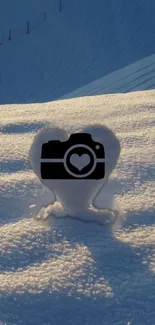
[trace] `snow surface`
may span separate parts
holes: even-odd
[[[69,93],[111,73],[155,54],[155,27],[154,20],[155,4],[154,0],[140,0],[129,1],[117,0],[98,0],[96,4],[91,0],[62,0],[63,9],[60,13],[56,8],[58,0],[35,1],[23,1],[24,5],[21,5],[22,1],[16,0],[14,10],[10,9],[10,14],[6,14],[6,6],[9,0],[1,0],[3,10],[0,10],[0,20],[5,21],[6,16],[6,23],[2,25],[7,32],[11,25],[14,16],[16,20],[15,25],[22,31],[22,35],[20,39],[16,39],[6,43],[0,48],[0,60],[1,64],[0,75],[0,102],[3,104],[18,103],[47,102],[57,99]],[[133,77],[127,87],[127,91],[134,90],[132,83],[133,79],[139,89],[146,90],[154,87],[154,75],[155,67],[150,62],[149,66],[146,64],[145,68],[140,65],[134,66]],[[45,10],[47,14],[47,20],[36,28],[30,35],[24,35],[23,29],[26,21],[34,15],[34,22],[39,19],[40,15]],[[110,88],[103,92],[110,93]],[[11,0],[9,6],[13,7]],[[17,17],[17,8],[19,8]],[[11,20],[9,25],[8,20]]]
[[[111,325],[155,325],[155,229],[154,225],[155,215],[155,120],[154,43],[154,35],[153,10],[155,6],[154,1],[143,2],[131,1],[127,4],[123,1],[104,1],[105,11],[101,10],[103,1],[94,2],[86,1],[74,1],[74,6],[67,6],[61,14],[55,13],[52,20],[44,23],[33,33],[0,48],[1,76],[0,99],[1,103],[0,140],[1,151],[0,166],[0,255],[0,325],[54,325],[68,324]],[[52,218],[50,224],[37,222],[34,217],[41,207],[52,203],[55,199],[54,194],[41,184],[29,165],[29,153],[35,134],[48,127],[60,127],[70,133],[86,126],[90,126],[97,123],[105,125],[112,130],[120,141],[121,147],[120,157],[114,171],[115,176],[105,187],[96,200],[96,205],[101,208],[106,199],[106,188],[108,193],[109,205],[115,199],[119,206],[126,214],[126,220],[122,229],[113,233],[108,227],[66,218]],[[102,36],[106,42],[101,46]],[[115,38],[110,37],[115,30]],[[115,49],[115,58],[111,51]],[[46,36],[50,34],[51,42]],[[123,17],[125,25],[121,24]],[[61,96],[60,100],[53,101]]]

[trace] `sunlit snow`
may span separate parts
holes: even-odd
[[[0,166],[0,290],[0,324],[5,325],[73,325],[155,325],[155,225],[155,117],[154,30],[153,19],[155,6],[153,1],[146,2],[130,1],[126,7],[124,1],[119,0],[117,4],[112,1],[99,1],[98,5],[92,1],[74,1],[70,7],[69,0],[61,13],[53,13],[53,19],[46,22],[33,33],[0,48],[0,145],[1,149]],[[42,207],[51,208],[56,196],[38,180],[29,163],[29,153],[36,134],[50,127],[61,128],[69,133],[95,124],[102,124],[112,130],[120,142],[121,148],[120,156],[109,181],[95,199],[94,206],[100,208],[110,206],[117,209],[126,216],[121,229],[114,231],[110,227],[96,223],[89,223],[62,215],[61,207],[55,202],[54,209],[61,216],[40,222],[34,218]],[[28,3],[24,18],[30,9]],[[106,4],[108,10],[101,11]],[[146,24],[142,23],[145,16],[147,19]],[[7,26],[3,18],[3,27]],[[38,11],[43,8],[40,3]],[[107,31],[110,22],[112,27]]]

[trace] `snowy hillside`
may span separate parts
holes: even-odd
[[[73,99],[42,104],[1,106],[1,174],[0,178],[1,188],[1,236],[0,241],[1,259],[0,290],[1,294],[0,303],[0,318],[3,324],[62,324],[62,318],[65,324],[116,324],[154,324],[155,313],[154,304],[154,269],[155,265],[154,252],[155,237],[154,230],[154,197],[155,175],[154,163],[155,157],[154,99],[155,91],[149,91],[120,95],[111,95]],[[35,223],[33,217],[40,207],[53,201],[53,195],[41,185],[28,164],[28,154],[35,132],[50,123],[72,131],[78,126],[91,123],[92,121],[104,123],[113,130],[121,141],[122,150],[119,162],[116,170],[119,177],[113,186],[117,201],[127,214],[127,220],[123,229],[114,235],[103,226],[83,223],[75,220],[57,220],[48,228]],[[74,117],[76,113],[76,124]]]
[[[154,225],[155,217],[155,149],[155,46],[154,1],[131,1],[127,3],[122,0],[74,1],[67,0],[63,11],[54,13],[33,32],[0,46],[0,145],[1,149],[0,168],[0,324],[5,325],[95,325],[155,325],[155,229]],[[115,177],[105,187],[95,200],[98,207],[102,209],[107,199],[112,203],[115,199],[118,205],[127,215],[122,228],[113,233],[109,227],[69,218],[49,218],[47,222],[38,222],[33,218],[42,206],[51,205],[54,200],[54,194],[42,185],[32,170],[28,161],[30,149],[35,135],[43,129],[56,126],[70,132],[97,123],[105,125],[114,132],[121,144],[121,151],[117,166],[114,171]],[[22,23],[22,19],[33,18],[34,12],[43,11],[43,2],[38,1],[36,7],[34,1],[25,1],[25,9],[16,1],[19,13],[16,17],[16,23]],[[12,26],[15,22],[13,18],[17,10],[13,7],[7,17],[1,20],[1,26],[8,27],[8,19]],[[2,0],[0,18],[4,13],[7,7]],[[47,12],[55,2],[45,2]]]
[[[145,1],[145,0],[126,1],[120,0],[98,0],[97,2],[88,0],[81,1],[75,1],[68,0],[62,1],[63,5],[62,13],[56,10],[56,0],[42,2],[37,0],[36,11],[35,15],[35,1],[25,1],[23,6],[19,6],[19,16],[15,25],[21,25],[23,19],[24,25],[28,19],[32,20],[32,15],[34,12],[34,22],[39,18],[40,12],[46,11],[47,15],[46,21],[38,26],[31,34],[23,36],[23,31],[20,39],[5,43],[0,49],[0,104],[17,103],[47,102],[56,99],[88,84],[108,74],[151,55],[155,53],[155,30],[154,19],[155,5],[154,0]],[[141,85],[141,79],[145,73],[145,78],[150,80],[152,88],[154,84],[154,67],[152,67],[151,72],[140,70],[139,83],[144,90],[148,88],[145,84]],[[10,24],[14,26],[13,16],[15,15],[15,10],[10,10],[10,14],[7,13],[6,18],[10,20]],[[4,19],[3,11],[6,7],[2,2],[2,9],[0,16],[3,23]],[[31,12],[28,18],[28,10]],[[17,6],[18,9],[18,1],[16,0]],[[17,9],[15,18],[17,18]],[[135,65],[135,73],[137,69]]]

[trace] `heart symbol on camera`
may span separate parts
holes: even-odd
[[[45,129],[35,136],[30,150],[29,157],[29,161],[32,168],[34,172],[42,183],[50,190],[54,193],[57,199],[61,204],[65,212],[73,215],[81,211],[87,210],[89,206],[93,204],[94,200],[104,186],[109,176],[116,165],[120,152],[120,145],[119,141],[113,132],[108,128],[106,126],[97,124],[82,128],[74,133],[89,133],[92,137],[92,145],[95,141],[104,144],[106,161],[105,170],[105,178],[97,180],[95,179],[44,179],[41,178],[41,170],[40,166],[41,162],[41,157],[42,145],[52,140],[58,140],[61,142],[65,142],[69,141],[70,136],[65,130],[58,128],[51,128]],[[83,157],[79,157],[84,162],[88,164],[88,160],[86,160],[86,155]],[[74,159],[78,161],[77,157],[75,155],[72,163],[75,163]],[[79,165],[83,168],[83,166]]]
[[[72,154],[70,158],[70,163],[80,171],[90,163],[90,156],[87,154],[82,154],[81,156],[77,154]]]

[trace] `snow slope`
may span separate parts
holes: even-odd
[[[155,91],[88,97],[53,102],[42,104],[21,105],[1,106],[1,174],[0,178],[1,190],[1,232],[0,245],[1,255],[0,264],[1,268],[0,279],[0,317],[2,324],[62,324],[62,319],[64,324],[154,324],[155,313],[154,302],[155,291],[154,287],[155,253],[154,213],[155,209],[154,202],[155,170],[154,166],[155,154],[154,149],[155,139],[154,108]],[[49,124],[59,126],[69,131],[74,131],[79,125],[102,122],[113,130],[120,140],[122,148],[120,159],[116,171],[119,177],[114,185],[116,198],[121,207],[127,214],[127,219],[123,229],[114,234],[106,228],[95,224],[88,224],[73,220],[57,220],[49,227],[35,223],[33,217],[40,207],[53,201],[53,195],[41,185],[28,164],[28,154],[33,138],[37,131]]]
[[[154,0],[145,1],[145,0],[126,1],[120,0],[98,0],[97,4],[93,1],[86,0],[82,1],[72,0],[63,1],[63,11],[59,13],[56,9],[57,1],[46,1],[44,5],[42,1],[37,2],[36,14],[34,14],[34,1],[25,2],[23,7],[19,6],[16,0],[19,10],[18,20],[15,10],[11,11],[11,22],[15,14],[16,22],[17,25],[25,22],[28,18],[28,9],[30,12],[30,20],[33,13],[35,22],[40,12],[45,10],[47,13],[47,18],[46,22],[38,26],[31,34],[23,36],[20,39],[7,43],[0,48],[0,104],[19,103],[46,102],[57,99],[61,96],[66,95],[71,92],[128,65],[145,58],[155,53],[155,30],[154,17],[155,5]],[[154,67],[150,67],[152,71],[140,71],[139,80],[146,73],[146,79],[150,80],[151,88],[154,88]],[[144,82],[142,89],[148,89]]]
[[[0,48],[0,67],[1,79],[0,98],[1,102],[0,139],[1,154],[0,161],[0,314],[0,325],[59,325],[63,324],[116,325],[154,325],[155,321],[155,230],[154,226],[155,206],[155,166],[155,99],[154,80],[154,30],[153,17],[154,1],[141,2],[139,10],[138,2],[104,1],[104,7],[111,11],[101,10],[103,1],[98,1],[98,8],[90,1],[75,1],[71,7],[68,0],[68,5],[61,14],[57,13],[34,32]],[[77,128],[101,122],[114,131],[121,144],[121,153],[115,172],[118,177],[107,189],[112,200],[114,193],[117,202],[126,213],[127,218],[122,229],[114,233],[107,227],[66,218],[50,220],[50,225],[37,223],[33,217],[41,207],[54,202],[54,195],[41,184],[31,169],[28,160],[29,151],[36,133],[49,126],[57,126],[73,133]],[[104,198],[104,190],[97,200],[101,208]],[[149,18],[143,25],[145,17]],[[112,51],[115,50],[115,61]],[[52,100],[61,96],[60,100]],[[104,47],[101,41],[104,37]]]

